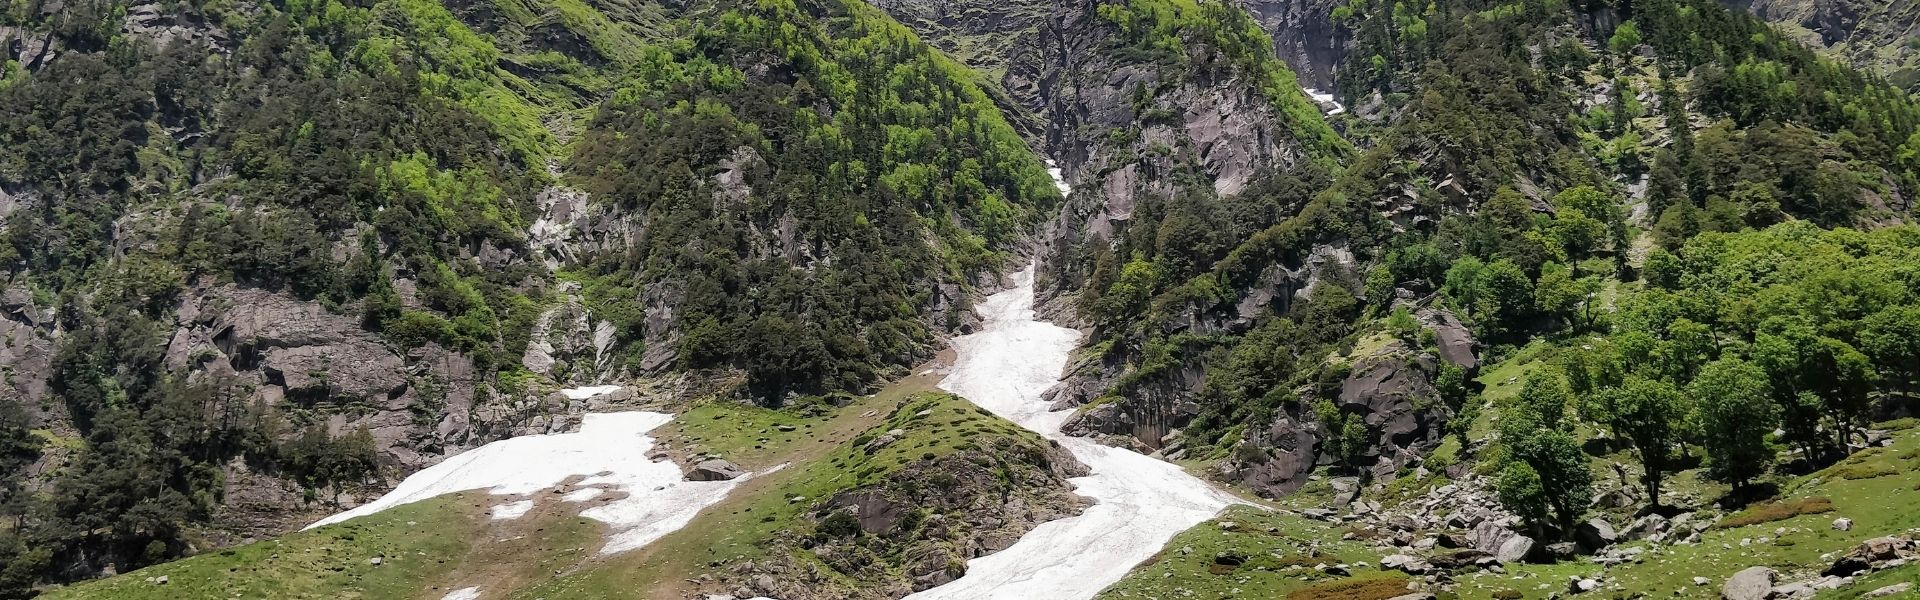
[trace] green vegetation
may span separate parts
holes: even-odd
[[[1832,563],[1831,557],[1854,549],[1863,539],[1920,526],[1920,511],[1909,500],[1920,477],[1919,435],[1906,430],[1895,437],[1893,446],[1865,452],[1858,464],[1891,469],[1897,474],[1873,479],[1847,480],[1818,473],[1782,479],[1779,499],[1753,506],[1720,521],[1702,534],[1699,544],[1653,546],[1636,541],[1648,554],[1646,560],[1615,565],[1605,569],[1607,581],[1628,590],[1654,596],[1684,598],[1719,598],[1719,583],[1735,572],[1754,565],[1766,565],[1783,572],[1804,573],[1821,571]],[[1499,590],[1521,591],[1523,598],[1540,599],[1562,588],[1536,589],[1538,581],[1565,582],[1570,575],[1592,576],[1597,567],[1581,560],[1549,565],[1509,565],[1507,574],[1484,574],[1460,578],[1459,597],[1472,600],[1494,598]],[[1913,576],[1909,568],[1880,572],[1840,591],[1848,598]],[[1853,531],[1834,531],[1831,521],[1843,517],[1854,520]],[[1690,580],[1694,575],[1710,578],[1715,584],[1697,587]]]
[[[1100,594],[1099,599],[1179,597],[1185,589],[1195,597],[1324,598],[1370,597],[1377,600],[1407,594],[1405,577],[1372,571],[1360,571],[1350,578],[1335,577],[1316,570],[1316,566],[1378,561],[1378,557],[1363,541],[1341,540],[1341,532],[1322,523],[1242,504],[1228,508],[1223,514],[1175,536],[1157,556]],[[1356,590],[1383,586],[1390,581],[1397,594],[1372,597]],[[1343,595],[1344,591],[1362,595]]]
[[[111,598],[118,600],[249,597],[296,598],[415,598],[430,586],[450,583],[443,580],[459,563],[449,560],[469,553],[486,520],[466,508],[467,496],[454,495],[406,505],[343,523],[134,571],[119,577],[57,589],[41,597],[56,600],[63,598]],[[160,576],[169,579],[163,586],[151,581]]]
[[[1593,475],[1572,429],[1573,420],[1566,418],[1571,395],[1564,377],[1555,369],[1541,369],[1532,372],[1499,428],[1503,447],[1497,488],[1502,506],[1526,519],[1539,531],[1545,531],[1549,522],[1562,531],[1571,531],[1587,510],[1592,498]]]
[[[1059,199],[1042,166],[964,69],[933,52],[907,30],[862,4],[838,1],[815,4],[763,3],[728,11],[684,41],[645,48],[640,70],[600,108],[568,166],[597,200],[645,214],[651,230],[634,248],[597,257],[587,265],[590,296],[613,304],[609,312],[626,331],[645,330],[640,287],[665,285],[678,290],[677,317],[687,330],[676,348],[684,368],[733,367],[747,371],[750,394],[774,406],[791,394],[865,389],[881,374],[925,358],[931,337],[919,309],[932,304],[933,282],[964,282],[966,276],[1001,266],[1002,251]],[[773,57],[795,80],[751,83],[737,65]],[[728,163],[755,193],[734,199],[701,170]],[[797,228],[777,251],[747,251],[746,232],[784,227]],[[813,257],[830,250],[831,262]]]
[[[1770,502],[1750,507],[1716,524],[1717,528],[1728,529],[1775,522],[1807,514],[1819,514],[1833,511],[1832,500],[1824,497],[1811,497],[1782,502]]]

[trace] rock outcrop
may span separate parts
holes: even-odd
[[[1450,412],[1438,399],[1431,382],[1439,366],[1431,354],[1415,350],[1396,339],[1363,356],[1353,357],[1349,376],[1342,383],[1336,404],[1343,413],[1361,416],[1369,433],[1364,448],[1354,454],[1354,464],[1365,465],[1374,480],[1391,479],[1400,469],[1415,465],[1441,441]],[[1281,495],[1298,489],[1316,466],[1334,460],[1323,446],[1327,436],[1305,400],[1278,414],[1268,427],[1248,433],[1229,461],[1220,467],[1221,475],[1265,495]]]
[[[912,460],[823,499],[790,499],[810,503],[801,523],[769,542],[776,548],[765,559],[734,564],[701,585],[739,597],[769,597],[793,600],[896,598],[946,583],[966,574],[966,561],[1008,548],[1038,524],[1080,513],[1087,499],[1074,494],[1068,479],[1088,474],[1087,468],[1060,445],[1028,433],[1011,434],[1008,430],[981,430],[967,448],[929,453],[902,447],[914,424],[894,421],[866,434],[873,440],[895,440],[876,448],[869,443],[852,447],[858,457],[908,455]],[[795,560],[795,553],[808,553],[818,561]]]

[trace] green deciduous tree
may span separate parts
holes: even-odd
[[[1643,468],[1643,482],[1651,505],[1658,506],[1663,477],[1674,468],[1673,456],[1689,412],[1684,395],[1668,382],[1630,376],[1623,386],[1599,390],[1587,398],[1595,419],[1607,425],[1616,437],[1630,443]]]
[[[1569,532],[1590,504],[1593,477],[1587,458],[1570,432],[1571,425],[1565,414],[1572,396],[1563,374],[1550,366],[1530,372],[1519,396],[1500,423],[1501,442],[1505,450],[1499,487],[1503,504],[1526,516],[1537,526],[1544,525],[1549,517],[1564,532]]]
[[[1696,400],[1691,417],[1694,429],[1699,432],[1707,455],[1709,470],[1715,477],[1742,486],[1767,472],[1774,460],[1774,452],[1765,439],[1779,423],[1780,409],[1773,400],[1774,391],[1765,370],[1754,364],[1735,358],[1724,358],[1704,366],[1688,387],[1688,392]]]

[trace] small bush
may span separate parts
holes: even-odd
[[[1898,470],[1889,465],[1867,464],[1840,465],[1831,470],[1833,476],[1849,480],[1855,480],[1870,479],[1897,474]]]
[[[1826,513],[1833,510],[1832,501],[1826,497],[1812,497],[1758,505],[1736,514],[1716,525],[1717,529],[1729,529],[1783,520],[1802,515]]]
[[[1899,431],[1909,429],[1920,428],[1920,418],[1912,417],[1903,417],[1905,418],[1896,419],[1875,424],[1874,428]]]
[[[1288,600],[1385,600],[1408,594],[1407,579],[1402,576],[1379,576],[1381,577],[1350,578],[1320,583],[1292,592],[1287,596]]]

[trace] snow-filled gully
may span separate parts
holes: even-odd
[[[1033,266],[1013,275],[1014,287],[986,298],[976,309],[984,321],[980,331],[954,339],[955,363],[939,386],[1014,422],[1058,441],[1091,469],[1091,475],[1073,479],[1077,492],[1098,502],[1080,515],[1041,524],[1008,549],[969,561],[965,576],[948,584],[908,596],[908,600],[1089,599],[1155,553],[1175,534],[1210,518],[1237,500],[1170,463],[1060,433],[1060,427],[1072,411],[1049,411],[1040,395],[1057,382],[1078,340],[1079,332],[1035,320]]]

